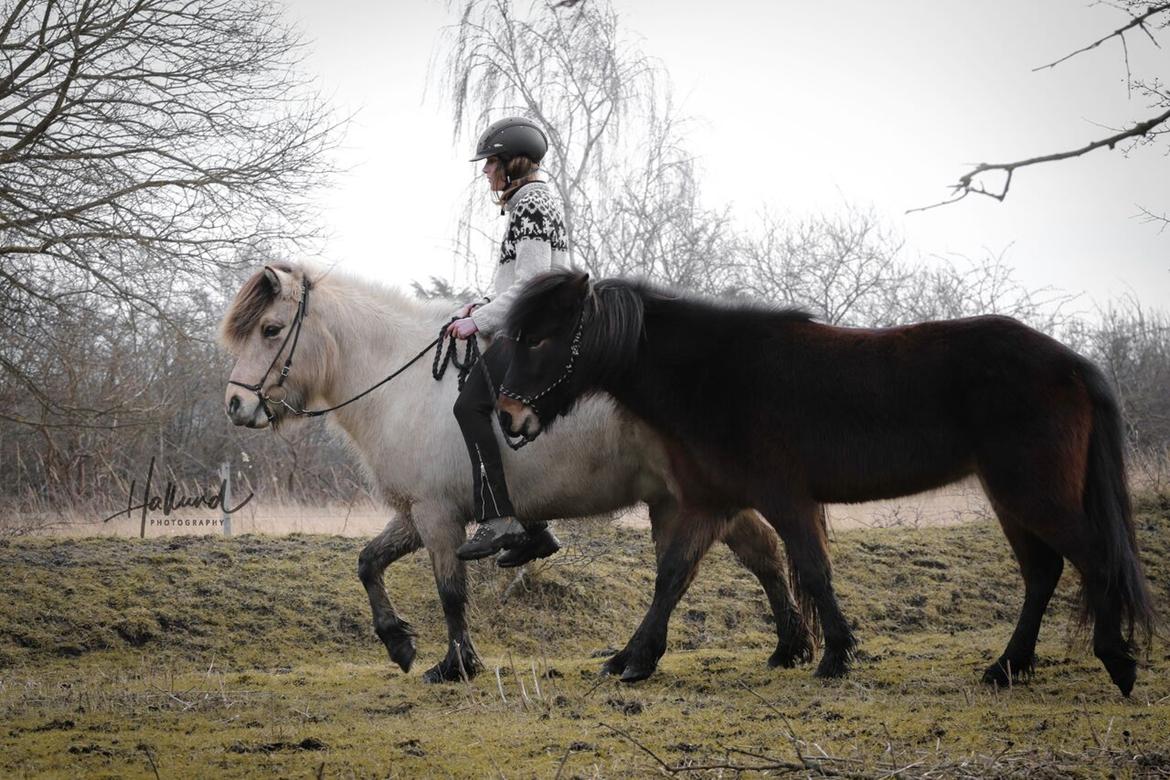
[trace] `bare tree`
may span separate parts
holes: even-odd
[[[1099,311],[1099,320],[1076,322],[1065,339],[1074,342],[1104,369],[1118,391],[1132,443],[1140,449],[1166,452],[1170,445],[1170,395],[1166,392],[1170,384],[1170,321],[1165,312],[1145,308],[1134,296],[1127,296]]]
[[[63,375],[50,356],[79,360],[94,369],[118,371],[117,364],[69,339],[85,332],[83,309],[95,309],[112,341],[123,328],[143,339],[159,338],[161,325],[179,333],[196,333],[209,315],[183,302],[237,262],[243,248],[260,244],[281,245],[310,236],[306,194],[329,172],[325,157],[337,127],[297,71],[301,45],[270,4],[256,0],[10,0],[0,13],[0,273],[0,320],[6,332],[0,361],[7,390],[35,400],[32,409],[8,418],[37,425],[46,417],[61,423],[111,424],[117,410],[125,423],[140,406],[147,376],[121,375],[105,395],[72,401],[50,390]]]
[[[1128,19],[1115,30],[1064,56],[1033,69],[1037,71],[1055,68],[1066,61],[1114,41],[1121,47],[1126,65],[1128,90],[1131,95],[1136,93],[1147,101],[1151,112],[1147,118],[1076,148],[1005,162],[978,164],[960,177],[952,187],[953,196],[942,202],[910,211],[919,211],[956,202],[972,194],[987,196],[1000,201],[1007,197],[1015,171],[1030,166],[1075,158],[1103,148],[1111,150],[1118,148],[1128,151],[1134,147],[1155,142],[1170,132],[1170,92],[1158,77],[1148,78],[1134,75],[1130,68],[1128,36],[1143,34],[1155,47],[1160,47],[1155,32],[1170,27],[1170,3],[1152,4],[1143,0],[1119,0],[1114,6],[1128,15]],[[1166,214],[1142,208],[1145,221],[1156,222],[1165,227],[1170,221]],[[998,186],[987,184],[988,174],[999,177]]]
[[[617,14],[607,0],[560,8],[534,2],[524,15],[516,15],[509,0],[467,0],[453,36],[446,63],[446,79],[457,137],[482,128],[490,119],[509,114],[527,115],[544,126],[551,142],[547,162],[564,205],[572,261],[597,275],[630,274],[653,276],[687,287],[712,288],[711,270],[718,270],[726,213],[699,208],[694,164],[681,145],[681,120],[671,103],[666,73],[622,36]],[[465,221],[464,234],[490,234],[481,228],[469,229]]]
[[[754,230],[748,231],[741,240],[739,289],[766,300],[807,307],[827,322],[835,324],[867,325],[896,319],[894,312],[903,284],[911,274],[900,262],[902,243],[879,219],[873,211],[848,205],[841,213],[787,222],[766,211],[754,223]]]
[[[991,314],[1010,316],[1054,336],[1074,320],[1066,311],[1077,296],[1056,288],[1048,287],[1036,289],[1027,287],[1017,279],[1006,250],[975,259],[964,256],[936,257],[932,263],[915,264],[890,300],[887,319],[875,321],[875,325],[885,325]]]
[[[704,206],[696,163],[684,146],[679,126],[684,122],[673,111],[668,88],[663,88],[661,105],[652,105],[652,112],[642,120],[643,136],[634,153],[639,163],[621,172],[617,191],[604,201],[597,236],[599,252],[593,266],[605,275],[640,275],[660,280],[670,285],[717,295],[735,286],[736,238],[728,207],[718,210]]]

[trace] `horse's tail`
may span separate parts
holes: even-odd
[[[1092,420],[1083,498],[1083,508],[1099,544],[1105,565],[1104,593],[1096,594],[1083,587],[1081,593],[1081,623],[1086,626],[1092,619],[1092,597],[1104,598],[1109,606],[1120,610],[1124,636],[1133,649],[1135,630],[1140,633],[1147,646],[1155,631],[1155,615],[1147,582],[1139,559],[1125,466],[1123,425],[1116,396],[1100,370],[1086,361],[1086,369],[1082,374],[1092,405]]]

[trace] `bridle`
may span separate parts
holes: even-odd
[[[283,385],[289,373],[306,312],[309,287],[303,278],[301,284],[301,294],[293,324],[289,329],[281,345],[258,383],[248,384],[231,379],[228,382],[254,392],[261,399],[268,422],[273,423],[276,418],[269,405],[270,403],[283,405],[295,414],[306,414],[303,410],[297,410],[286,402],[287,390]],[[288,342],[291,336],[292,344],[276,383],[267,393],[263,390],[263,386]]]
[[[479,361],[480,354],[474,335],[468,338],[463,360],[459,359],[455,335],[450,335],[446,352],[443,351],[443,343],[450,321],[441,327],[438,337],[433,340],[411,359],[381,380],[360,393],[339,404],[325,409],[309,410],[295,407],[288,403],[284,381],[288,377],[306,313],[309,284],[302,278],[300,299],[293,323],[267,369],[257,384],[249,384],[230,379],[228,382],[253,392],[260,398],[266,416],[270,425],[277,420],[271,408],[272,404],[284,406],[291,415],[307,417],[320,416],[345,406],[361,398],[395,378],[437,346],[431,371],[434,380],[442,380],[449,364],[454,365],[458,372],[458,389],[462,390],[467,376],[473,365]],[[265,392],[263,386],[291,337],[292,344],[275,385]]]
[[[583,304],[576,323],[570,345],[568,359],[561,374],[549,385],[537,393],[531,396],[522,394],[507,388],[501,383],[498,393],[513,399],[530,408],[540,416],[540,412],[536,402],[567,380],[572,375],[576,361],[580,354],[580,345],[584,323],[585,305]],[[516,337],[510,340],[517,341]]]

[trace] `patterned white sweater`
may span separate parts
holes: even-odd
[[[545,172],[538,169],[535,179],[518,189],[505,205],[505,212],[509,215],[493,280],[493,295],[488,302],[476,308],[470,315],[480,332],[489,337],[502,325],[511,304],[527,280],[538,274],[567,264],[567,242],[562,205]]]

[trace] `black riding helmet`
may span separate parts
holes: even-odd
[[[534,123],[522,117],[509,117],[491,124],[480,136],[477,143],[475,155],[470,161],[476,161],[495,156],[505,163],[516,156],[524,156],[536,163],[540,162],[546,153],[548,145],[544,132]]]

